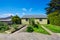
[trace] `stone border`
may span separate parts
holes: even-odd
[[[55,34],[54,33],[45,27],[41,25],[41,27],[45,30],[50,34],[53,35],[51,34]]]

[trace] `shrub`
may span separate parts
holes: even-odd
[[[33,32],[34,31],[31,25],[30,24],[27,28],[27,32]]]
[[[21,20],[19,16],[15,15],[17,16],[13,16],[11,21],[12,21],[13,24],[21,24]]]
[[[30,26],[31,25],[35,25],[35,21],[34,18],[30,18],[29,21]]]
[[[12,26],[16,31],[17,27],[16,24],[13,24]]]
[[[2,22],[1,23],[0,21],[0,26],[5,26],[9,24]]]
[[[34,27],[38,28],[40,24],[38,21],[34,26]]]
[[[38,28],[38,24],[40,24],[38,21],[36,25],[34,18],[30,18],[29,21],[30,25],[32,25],[34,27]]]
[[[7,26],[0,26],[0,31],[3,32],[9,29],[9,27]]]
[[[2,22],[0,22],[0,32],[3,32],[9,29],[8,25],[6,23]]]
[[[60,26],[60,15],[58,11],[56,11],[48,15],[48,18],[50,22],[50,24],[56,25]]]
[[[35,24],[34,27],[38,28],[38,24]]]

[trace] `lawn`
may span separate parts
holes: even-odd
[[[53,25],[49,24],[45,25],[44,26],[53,32],[58,33],[60,33],[60,26]]]

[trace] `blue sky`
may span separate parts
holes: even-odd
[[[19,15],[20,16],[33,14],[34,15],[45,14],[46,12],[45,7],[46,9],[47,5],[50,1],[51,0],[0,0],[0,17],[6,17],[12,15]]]

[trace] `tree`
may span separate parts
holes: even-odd
[[[59,10],[55,11],[50,14],[48,14],[48,18],[50,22],[50,24],[56,25],[60,26],[60,15],[58,11]]]
[[[47,12],[46,12],[48,16],[48,21],[49,19],[50,24],[56,25],[60,25],[60,0],[51,0],[50,3],[49,3],[47,8],[46,9]]]
[[[35,21],[34,18],[30,18],[29,21],[30,25],[35,25]]]
[[[57,10],[60,11],[60,0],[51,0],[50,3],[49,2],[47,9],[46,7],[47,14],[51,14],[49,13],[53,12]]]
[[[15,15],[17,16],[13,16],[12,19],[12,23],[17,24],[21,24],[21,20],[19,16]]]

